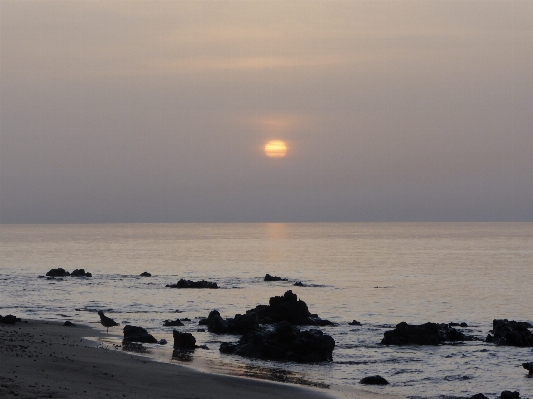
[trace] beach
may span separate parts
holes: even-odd
[[[43,398],[182,398],[223,399],[238,398],[267,399],[271,398],[314,399],[341,398],[392,399],[400,397],[363,392],[332,392],[287,384],[206,373],[182,366],[158,362],[117,350],[110,350],[84,337],[102,337],[105,333],[87,326],[68,327],[59,322],[30,320],[12,325],[0,324],[0,397]]]

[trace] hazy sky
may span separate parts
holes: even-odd
[[[41,2],[0,0],[0,223],[171,222],[444,221],[533,221],[533,1],[289,1]],[[267,158],[263,150],[266,142],[281,139],[288,145],[285,158]]]

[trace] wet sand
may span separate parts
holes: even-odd
[[[357,390],[353,392],[335,392],[266,381],[205,373],[181,366],[158,362],[123,352],[106,349],[83,337],[100,337],[104,335],[101,331],[85,326],[65,327],[60,322],[30,321],[13,325],[0,324],[0,397],[44,398],[168,398],[225,399],[234,398],[267,399],[301,398],[314,399],[341,398],[398,398],[393,396],[377,395]]]

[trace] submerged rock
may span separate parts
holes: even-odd
[[[359,381],[361,384],[370,385],[385,385],[389,384],[387,380],[379,375],[374,375],[376,376],[371,376],[365,377]]]
[[[141,273],[140,276],[141,277],[150,277],[152,276],[151,273],[144,271],[146,272]]]
[[[493,331],[494,335],[491,341],[498,345],[502,345],[524,347],[529,347],[533,346],[533,333],[528,329],[533,327],[531,323],[524,322],[510,321],[506,319],[493,319]]]
[[[71,273],[71,277],[92,277],[92,274],[89,272],[85,272],[85,270],[83,269],[76,269]]]
[[[129,325],[126,325],[123,329],[124,337],[123,342],[135,342],[152,343],[156,343],[158,342],[152,335],[147,332],[147,330],[141,327]]]
[[[305,287],[307,286],[305,285],[300,281],[296,282],[292,285],[294,286]]]
[[[180,279],[177,284],[174,284],[166,285],[166,287],[173,288],[196,288],[213,289],[217,289],[218,287],[217,283],[215,282],[209,282],[204,280],[198,281],[194,281],[182,279]]]
[[[381,344],[388,345],[438,345],[445,342],[468,341],[474,340],[474,338],[466,335],[450,326],[446,324],[432,323],[427,323],[420,325],[410,325],[405,322],[398,323],[394,330],[385,331]]]
[[[270,274],[266,274],[264,278],[264,281],[270,281],[268,282],[275,281],[289,281],[287,280],[289,279],[276,276],[271,276]]]
[[[61,277],[70,276],[70,273],[64,269],[62,268],[59,268],[55,269],[50,269],[46,274],[46,276],[51,277]]]
[[[333,338],[319,330],[313,329],[301,332],[299,328],[293,326],[288,322],[284,321],[275,325],[273,330],[251,331],[241,337],[239,341],[235,343],[222,343],[220,347],[220,352],[228,354],[235,354],[241,356],[266,360],[281,360],[308,363],[326,361],[332,361],[332,352],[335,346],[335,342]]]
[[[356,326],[362,326],[362,324],[358,321],[354,319],[352,322],[348,323],[349,325]]]

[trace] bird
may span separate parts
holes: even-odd
[[[106,327],[108,333],[108,328],[111,327],[120,325],[117,323],[112,319],[104,315],[104,312],[100,310],[99,312],[98,310],[98,314],[100,317],[100,321],[103,326]]]

